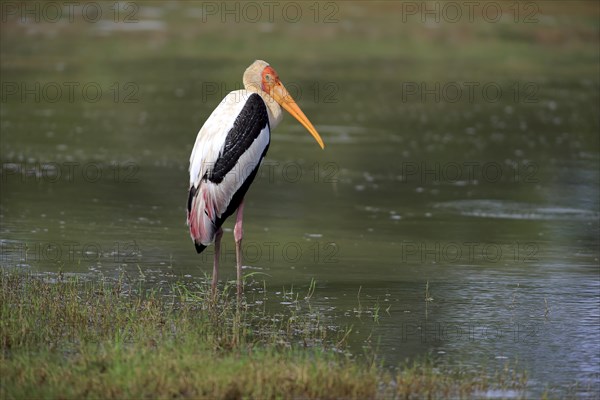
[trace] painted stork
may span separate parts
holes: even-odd
[[[231,92],[227,95],[209,117],[198,133],[190,159],[190,186],[187,207],[187,221],[197,252],[201,253],[210,243],[215,243],[212,285],[213,294],[216,292],[223,222],[237,210],[234,234],[236,249],[237,279],[237,294],[241,294],[243,289],[242,276],[242,250],[244,197],[256,175],[262,160],[266,154],[270,143],[270,133],[282,120],[282,107],[298,120],[312,135],[323,149],[325,144],[311,123],[297,105],[281,82],[275,70],[265,61],[257,60],[247,68],[243,76],[244,89]]]

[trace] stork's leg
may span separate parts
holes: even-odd
[[[220,246],[221,238],[223,234],[222,228],[219,228],[216,233],[215,238],[214,261],[213,268],[212,291],[213,295],[216,295],[217,286],[218,278],[218,270],[220,255]]]
[[[243,290],[242,271],[242,249],[243,227],[242,228],[243,215],[244,201],[243,198],[237,210],[235,227],[234,228],[234,235],[236,246],[236,252],[237,274],[237,290],[238,296],[242,294]]]

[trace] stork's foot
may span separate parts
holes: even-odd
[[[241,238],[240,241],[236,240],[236,257],[237,279],[237,293],[238,297],[242,295],[243,291],[243,287],[242,264],[242,246],[241,248],[242,243]]]
[[[213,298],[216,298],[217,291],[218,275],[218,271],[220,256],[220,246],[221,240],[223,233],[223,229],[219,228],[216,233],[215,238],[215,248],[213,270],[212,285],[211,283],[212,294]]]

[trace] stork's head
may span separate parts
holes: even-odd
[[[243,79],[244,86],[248,90],[264,92],[272,98],[302,124],[311,134],[322,148],[324,148],[324,144],[319,134],[308,119],[301,110],[292,97],[281,82],[277,73],[267,62],[261,60],[257,60],[247,68],[244,74]]]

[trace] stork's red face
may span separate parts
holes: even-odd
[[[284,86],[281,82],[276,71],[270,66],[268,66],[263,69],[261,82],[262,90],[270,95],[274,99],[287,111],[295,118],[308,130],[318,143],[323,150],[324,146],[323,141],[318,133],[311,123],[301,110]]]
[[[268,66],[263,69],[261,76],[262,80],[262,90],[268,93],[270,93],[274,85],[277,83],[281,84],[279,77],[277,73],[271,66]]]

